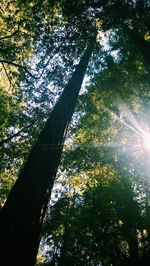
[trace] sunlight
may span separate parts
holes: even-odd
[[[150,151],[150,134],[146,133],[143,135],[143,144],[146,149]]]
[[[133,140],[131,135],[132,143],[132,145],[127,147],[127,145],[125,150],[129,152],[132,150],[133,154],[136,151],[139,157],[139,154],[143,154],[144,158],[145,158],[146,155],[146,161],[150,166],[150,136],[148,124],[146,122],[141,124],[139,120],[138,122],[137,120],[133,114],[122,101],[119,102],[121,102],[119,115],[118,115],[111,110],[107,108],[104,106],[101,107],[117,120],[127,128],[138,137]],[[118,146],[119,148],[118,144],[116,145],[111,143],[111,145]],[[122,145],[121,143],[120,146]]]

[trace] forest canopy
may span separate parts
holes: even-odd
[[[148,0],[112,0],[108,1],[102,0],[78,0],[74,1],[64,0],[28,0],[24,1],[16,0],[2,0],[0,12],[0,136],[1,162],[0,166],[1,178],[1,193],[0,232],[1,236],[0,259],[3,266],[14,265],[19,266],[64,265],[141,266],[150,264],[150,99],[150,5]]]

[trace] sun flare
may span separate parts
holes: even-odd
[[[150,134],[146,133],[143,135],[143,143],[145,148],[150,151]]]

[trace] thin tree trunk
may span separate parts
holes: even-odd
[[[70,213],[70,198],[67,199],[66,208],[65,214],[64,227],[64,231],[62,239],[62,245],[60,253],[60,257],[59,259],[58,266],[63,266],[67,265],[67,253],[69,242],[68,243],[69,238],[68,237],[69,229]]]
[[[124,24],[122,25],[125,31],[128,35],[129,37],[137,48],[142,55],[144,60],[144,61],[149,68],[150,68],[150,43],[140,36],[133,30],[132,30],[127,26]]]
[[[66,86],[59,100],[56,104],[47,122],[30,154],[28,159],[20,173],[19,177],[14,185],[0,214],[0,218],[1,220],[0,225],[1,245],[0,250],[1,254],[0,259],[1,265],[6,266],[10,265],[21,266],[33,266],[35,263],[40,240],[40,236],[41,228],[52,188],[62,152],[64,140],[64,135],[67,129],[74,111],[77,99],[81,86],[87,67],[93,48],[95,41],[95,37],[90,43],[82,57],[72,77]]]

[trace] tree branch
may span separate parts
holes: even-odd
[[[52,54],[47,61],[43,67],[43,69],[41,73],[38,78],[40,79],[42,76],[46,67],[47,67],[51,59],[53,58],[54,54]],[[55,52],[55,56],[59,51],[59,48],[56,48]]]
[[[37,77],[32,74],[27,68],[27,67],[16,63],[8,60],[4,60],[0,59],[0,64],[1,62],[4,68],[4,64],[12,65],[14,66],[22,69],[29,74],[32,78],[36,79],[36,80],[41,78],[43,74],[45,69],[48,65],[51,59],[53,58],[54,54],[52,54],[47,61],[43,67],[43,69],[40,75],[38,76]],[[58,53],[59,49],[57,48],[56,47],[55,55]],[[8,78],[8,75],[7,76]]]
[[[13,85],[9,76],[6,68],[5,67],[4,63],[2,63],[5,73],[10,84],[9,89],[10,89],[12,85],[13,87]]]
[[[18,31],[19,33],[19,27],[18,25],[18,29],[11,34],[0,38],[0,41],[4,39],[6,39],[10,38],[16,34]]]
[[[0,60],[0,63],[5,64],[5,63],[11,65],[13,65],[14,66],[22,69],[29,74],[32,78],[37,79],[39,78],[37,77],[36,77],[27,69],[28,68],[24,66],[13,62],[8,60]]]
[[[31,125],[26,126],[19,131],[13,135],[1,141],[0,142],[0,146],[4,146],[2,145],[8,142],[14,138],[15,137],[19,136],[20,134],[21,133],[26,129],[30,127],[34,124],[34,122],[30,124]]]

